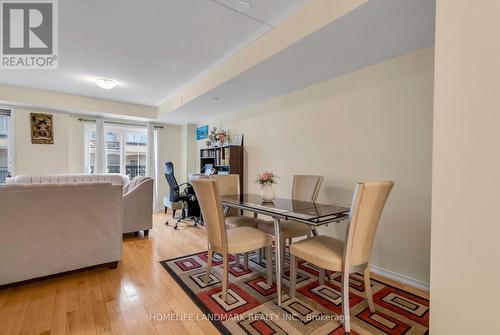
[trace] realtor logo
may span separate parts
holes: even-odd
[[[1,33],[0,68],[5,69],[57,69],[58,63],[58,49],[57,0],[0,0]]]

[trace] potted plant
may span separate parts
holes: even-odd
[[[208,140],[210,141],[212,146],[215,146],[217,139],[216,140],[217,131],[217,127],[214,127],[210,132],[208,136]]]
[[[272,186],[273,184],[277,183],[277,178],[280,178],[272,172],[266,171],[264,171],[264,172],[256,176],[255,183],[261,185],[261,191],[260,195],[263,201],[266,202],[271,202],[274,200],[275,194],[274,190]]]

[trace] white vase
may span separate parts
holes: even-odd
[[[273,187],[269,184],[270,185],[263,185],[261,191],[260,195],[263,201],[266,202],[271,202],[274,200],[275,194]]]

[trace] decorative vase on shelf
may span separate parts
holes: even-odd
[[[263,201],[266,202],[271,202],[274,200],[275,194],[272,184],[265,184],[267,185],[262,185],[262,187],[260,195]]]

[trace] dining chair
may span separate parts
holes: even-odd
[[[320,267],[319,285],[324,285],[324,269],[342,272],[342,309],[344,317],[344,330],[350,333],[349,304],[349,274],[363,271],[365,291],[370,312],[375,312],[370,283],[370,261],[373,243],[378,223],[387,199],[394,185],[393,181],[383,181],[381,182],[358,183],[354,192],[346,235],[346,240],[342,241],[328,236],[318,236],[292,243],[290,247],[291,258],[290,263],[291,268],[290,273],[291,280],[290,287],[290,297],[295,299],[297,266],[297,260],[301,259]]]
[[[231,229],[239,227],[248,227],[257,228],[257,225],[266,221],[255,217],[251,217],[244,215],[242,215],[240,210],[235,208],[230,208],[225,216],[225,224],[228,229]],[[211,175],[209,179],[217,180],[221,196],[228,195],[240,194],[240,183],[238,174],[228,174],[226,175]],[[244,269],[248,270],[249,255],[245,252],[244,257]],[[238,253],[235,258],[235,264],[239,266],[240,264],[240,257]]]
[[[291,196],[293,200],[314,201],[317,199],[321,185],[323,180],[323,176],[309,175],[293,175],[292,193]],[[311,228],[306,224],[291,220],[281,220],[280,223],[281,242],[280,246],[281,264],[284,264],[285,241],[288,240],[289,244],[291,243],[293,238],[311,235]],[[257,225],[257,229],[261,230],[270,235],[274,236],[274,221],[265,221]]]
[[[225,222],[226,226],[230,229],[240,227],[249,227],[256,228],[259,223],[263,223],[266,221],[261,219],[243,215],[241,214],[239,209],[234,208],[230,208],[225,216]],[[221,196],[227,195],[231,195],[240,194],[240,183],[238,174],[230,174],[226,175],[211,175],[209,179],[217,180]]]
[[[240,254],[255,250],[262,248],[266,248],[266,252],[268,259],[272,259],[272,238],[268,235],[252,227],[239,227],[231,229],[227,229],[224,221],[224,216],[220,196],[220,192],[217,180],[213,179],[198,179],[192,181],[202,212],[207,233],[208,247],[207,271],[205,277],[205,283],[208,283],[211,271],[213,252],[221,254],[223,258],[223,276],[222,299],[227,302],[228,282],[228,274],[229,270],[228,259],[228,254]],[[267,267],[267,285],[272,286],[272,262],[268,262]]]

